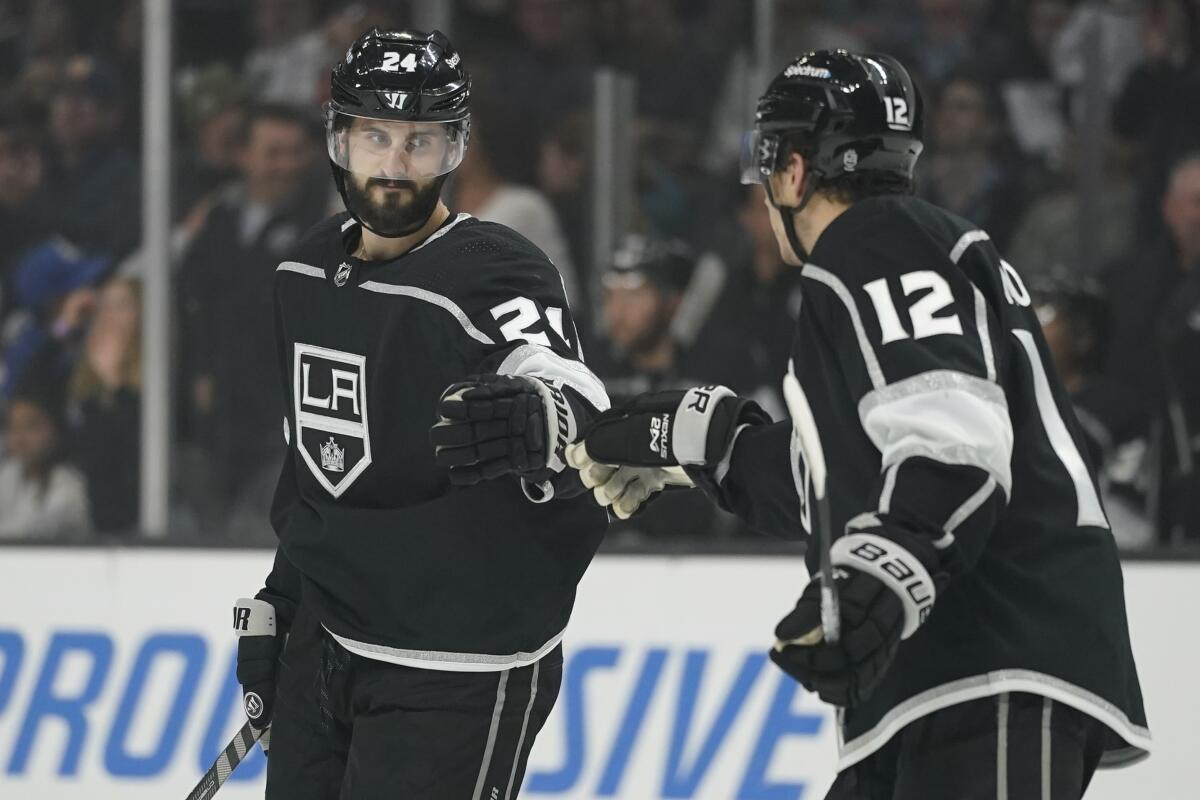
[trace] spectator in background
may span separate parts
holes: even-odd
[[[732,230],[722,230],[714,244],[714,250],[725,267],[726,280],[714,309],[698,335],[694,346],[697,352],[704,353],[726,341],[737,342],[753,376],[750,389],[744,388],[739,392],[753,398],[776,419],[784,418],[786,413],[781,394],[779,376],[786,372],[800,304],[800,277],[797,270],[787,268],[781,260],[761,185],[739,186],[741,201]]]
[[[1079,280],[1101,280],[1103,270],[1111,266],[1117,259],[1125,257],[1134,244],[1134,222],[1137,199],[1130,169],[1129,148],[1110,135],[1105,140],[1102,169],[1104,191],[1093,200],[1096,213],[1090,219],[1081,217],[1079,187],[1071,183],[1080,165],[1078,148],[1071,148],[1072,157],[1065,160],[1058,187],[1040,193],[1028,207],[1012,235],[1008,257],[1027,280],[1072,274]],[[1081,235],[1090,236],[1095,260],[1088,263],[1081,261]]]
[[[636,80],[638,210],[646,217],[648,228],[689,239],[721,212],[704,204],[712,195],[713,180],[699,168],[715,95],[719,92],[728,51],[710,51],[692,38],[680,17],[678,0],[622,0],[618,19],[619,65]]]
[[[568,243],[551,204],[543,194],[533,187],[511,183],[501,171],[503,165],[513,161],[513,143],[528,137],[524,127],[526,120],[507,118],[494,110],[484,110],[475,101],[472,116],[471,142],[463,162],[454,173],[454,204],[456,209],[484,220],[504,224],[526,237],[542,250],[562,275],[567,298],[577,307],[581,297],[578,280]]]
[[[1135,233],[1140,241],[1149,241],[1163,233],[1159,199],[1163,195],[1168,169],[1184,154],[1200,148],[1200,5],[1192,0],[1151,0],[1142,7],[1140,34],[1145,58],[1129,75],[1113,107],[1113,129],[1121,138],[1137,147],[1140,155],[1138,216]]]
[[[1152,487],[1147,466],[1147,439],[1136,415],[1131,413],[1122,389],[1109,383],[1102,374],[1108,309],[1098,282],[1070,273],[1031,279],[1028,284],[1038,318],[1059,375],[1070,396],[1092,460],[1096,467],[1106,514],[1118,546],[1124,550],[1144,549],[1154,544],[1155,532],[1146,503]]]
[[[94,313],[87,332],[82,355],[73,372],[69,387],[69,405],[75,424],[75,438],[79,465],[88,485],[91,524],[95,531],[102,533],[130,532],[138,523],[140,474],[140,411],[142,376],[141,343],[141,290],[138,281],[118,277],[108,282],[99,292]]]
[[[551,128],[541,142],[537,162],[537,186],[551,204],[567,239],[572,263],[579,267],[577,293],[582,296],[576,303],[576,319],[590,307],[590,280],[582,268],[591,261],[590,249],[591,207],[590,189],[592,152],[591,118],[582,112],[564,118]]]
[[[671,326],[695,267],[695,256],[680,242],[633,234],[624,238],[614,256],[614,264],[601,276],[604,289],[604,315],[612,347],[593,354],[588,361],[594,372],[602,379],[615,406],[646,392],[719,383],[735,388],[745,385],[744,351],[740,342],[712,340],[706,352],[685,350],[671,335]],[[644,536],[659,539],[672,537],[705,538],[732,534],[739,526],[733,517],[712,507],[692,492],[665,492],[657,501],[628,522],[613,522],[608,535],[617,539]]]
[[[1020,23],[1014,39],[1012,55],[1001,62],[993,77],[1001,80],[999,88],[1003,95],[1014,139],[1022,154],[1054,170],[1058,169],[1063,159],[1068,127],[1065,115],[1066,90],[1055,82],[1051,64],[1055,43],[1070,18],[1072,0],[1032,0],[1020,6]]]
[[[900,26],[893,30],[882,32],[884,49],[894,52],[905,63],[910,65],[917,79],[934,85],[939,84],[968,63],[992,63],[1000,59],[1003,48],[994,31],[987,23],[988,4],[983,0],[916,0],[916,27]]]
[[[992,85],[980,77],[961,71],[950,77],[938,93],[932,115],[931,144],[918,166],[918,193],[927,200],[967,219],[986,231],[1003,253],[1024,205],[1019,171],[1006,153],[1008,144],[1007,127],[1002,102]]]
[[[200,201],[211,202],[217,190],[237,178],[240,142],[245,120],[247,94],[238,76],[226,65],[214,64],[202,69],[185,72],[178,81],[182,129],[186,133],[188,146],[180,148],[175,175],[177,204],[176,211],[183,214],[191,212]]]
[[[475,70],[476,75],[495,74],[495,84],[501,87],[511,115],[524,120],[533,130],[547,130],[555,126],[563,117],[587,107],[590,101],[594,52],[589,24],[590,4],[569,0],[514,0],[512,14],[518,40],[499,48],[500,42],[480,42],[480,47],[496,50],[494,70]]]
[[[180,268],[178,287],[181,325],[180,394],[180,432],[198,456],[194,484],[202,487],[201,509],[220,514],[263,466],[278,459],[281,400],[277,383],[261,379],[277,368],[274,346],[272,281],[275,270],[304,231],[324,217],[326,209],[325,179],[317,165],[317,134],[304,113],[287,106],[265,105],[250,110],[243,128],[238,160],[241,179],[221,193],[189,245]]]
[[[732,337],[708,337],[704,352],[684,347],[672,334],[672,327],[696,268],[696,257],[682,242],[632,233],[623,239],[614,256],[614,262],[601,278],[604,294],[603,313],[610,345],[592,356],[593,370],[603,379],[611,397],[631,397],[651,391],[719,382],[740,392],[752,390],[753,372],[741,343]]]
[[[123,93],[117,72],[110,64],[88,56],[77,56],[67,62],[53,92],[48,123],[54,158],[46,189],[51,199],[49,221],[52,231],[87,252],[118,258],[131,252],[140,242],[140,214],[130,211],[140,208],[139,168],[136,159],[118,135],[123,119]]]
[[[255,87],[257,101],[310,107],[322,97],[322,84],[327,84],[329,65],[337,60],[338,50],[317,24],[315,3],[311,0],[254,0],[253,27],[256,37],[254,49],[249,54],[244,65],[244,78],[247,86]]]
[[[85,532],[88,527],[88,503],[85,483],[82,475],[65,461],[63,454],[64,424],[54,404],[32,393],[21,393],[12,397],[8,404],[4,429],[4,456],[0,461],[0,538],[54,538]]]
[[[1195,467],[1200,439],[1200,311],[1200,151],[1183,157],[1168,173],[1167,188],[1160,207],[1167,235],[1138,253],[1113,276],[1111,344],[1106,372],[1113,384],[1124,389],[1148,423],[1162,453],[1159,527],[1171,540],[1200,536],[1200,480]]]
[[[33,125],[17,113],[0,116],[0,240],[3,244],[0,254],[0,326],[15,303],[15,271],[18,260],[31,245],[45,238],[47,231],[44,187],[45,165],[40,146],[40,137]]]
[[[64,385],[78,354],[78,346],[95,300],[95,286],[109,270],[112,262],[107,257],[87,255],[60,238],[31,249],[16,266],[16,292],[17,308],[8,321],[3,352],[4,364],[1,394],[8,397],[19,386],[32,382],[42,385],[60,387]]]

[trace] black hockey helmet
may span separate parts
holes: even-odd
[[[664,292],[683,292],[688,285],[695,267],[696,257],[692,250],[682,241],[637,233],[631,233],[622,238],[614,252],[612,262],[600,280],[606,289],[633,289],[649,284]]]
[[[783,211],[773,198],[768,179],[773,172],[784,167],[791,153],[799,151],[805,156],[806,182],[800,203],[789,210],[802,210],[821,183],[849,173],[874,173],[911,182],[914,167],[922,149],[923,107],[921,97],[906,69],[890,55],[856,54],[843,50],[821,50],[799,56],[774,78],[757,103],[754,127],[744,138],[741,175],[743,183],[764,183],[770,202]],[[797,253],[802,253],[787,213],[784,226]]]
[[[810,52],[794,60],[773,80],[758,102],[754,128],[749,134],[743,160],[743,182],[761,183],[782,164],[779,157],[788,155],[782,145],[785,138],[803,143],[811,153],[806,168],[828,179],[850,172],[883,172],[910,179],[922,147],[923,110],[921,97],[904,66],[888,55],[858,55],[843,50]]]
[[[463,161],[470,130],[470,78],[457,51],[443,33],[412,30],[384,31],[374,28],[359,36],[331,73],[331,98],[326,108],[326,130],[327,148],[337,186],[350,213],[372,231],[387,236],[403,235],[417,229],[425,220],[406,220],[398,226],[388,226],[381,221],[365,219],[359,198],[346,192],[346,173],[387,181],[434,180],[438,192],[447,175]],[[436,195],[427,210],[431,214]]]

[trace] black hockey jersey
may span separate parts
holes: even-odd
[[[1112,730],[1103,763],[1111,765],[1136,760],[1149,748],[1149,736],[1128,633],[1120,562],[1070,401],[1056,375],[1026,289],[1015,269],[1002,259],[984,231],[919,199],[893,196],[869,199],[849,208],[823,231],[802,271],[803,295],[791,366],[809,398],[825,450],[833,536],[850,529],[893,528],[928,537],[957,570],[925,624],[901,646],[886,676],[868,700],[844,713],[840,769],[872,754],[909,721],[949,705],[1010,690],[1052,697],[1091,715]],[[788,422],[745,430],[737,441],[719,501],[763,531],[790,537],[810,530],[811,484]],[[809,572],[816,572],[819,555],[810,547]]]
[[[429,436],[438,398],[449,384],[482,372],[532,375],[555,383],[570,398],[572,430],[608,403],[603,387],[582,362],[559,272],[535,246],[508,228],[460,214],[400,258],[385,262],[363,261],[348,255],[348,244],[357,238],[357,224],[344,213],[319,225],[303,240],[295,257],[277,266],[275,292],[276,338],[287,406],[283,427],[289,446],[271,515],[281,544],[266,591],[301,599],[347,649],[365,656],[423,668],[471,671],[501,670],[532,663],[557,644],[567,623],[578,583],[602,537],[607,518],[589,494],[554,498],[550,481],[532,486],[512,475],[465,488],[451,486],[446,470],[436,466]]]

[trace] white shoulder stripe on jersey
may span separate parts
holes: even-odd
[[[471,214],[463,212],[458,214],[455,218],[448,223],[443,225],[417,246],[410,249],[408,253],[415,252],[443,236],[460,223],[468,219],[473,218]]]
[[[934,370],[911,377],[869,392],[859,403],[859,417],[864,430],[881,454],[881,468],[885,470],[910,457],[926,457],[943,463],[974,466],[984,470],[1002,487],[1007,495],[1011,495],[1011,457],[1014,437],[1004,392],[998,385],[977,377],[951,370]]]
[[[359,223],[355,218],[351,217],[345,221],[342,225],[340,229],[343,233],[350,228]]]
[[[291,261],[286,261],[278,264],[277,271],[285,271],[292,272],[312,277],[324,278],[325,274],[324,270],[318,267]]]
[[[874,350],[868,338],[860,315],[853,298],[845,284],[833,274],[811,263],[806,263],[802,269],[802,276],[818,281],[830,288],[845,306],[850,317],[863,356],[867,371],[873,386],[877,389],[882,388],[886,383]]]
[[[967,249],[973,244],[980,241],[986,241],[990,239],[989,235],[983,230],[972,230],[963,234],[956,243],[949,254],[951,261],[957,264]]]
[[[448,298],[425,289],[411,286],[389,284],[376,281],[367,281],[360,284],[359,288],[369,291],[385,294],[404,296],[430,303],[446,310],[457,320],[467,334],[472,338],[484,344],[495,344],[489,336],[474,325],[460,307]]]

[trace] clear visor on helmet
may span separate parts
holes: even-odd
[[[425,180],[449,173],[462,162],[466,147],[467,120],[448,122],[399,121],[349,115],[330,108],[327,112],[326,129],[329,158],[341,168],[362,177],[398,180]]]
[[[751,185],[764,183],[775,168],[780,139],[778,135],[764,132],[756,128],[745,133],[742,138],[740,157],[740,178],[742,183]]]

